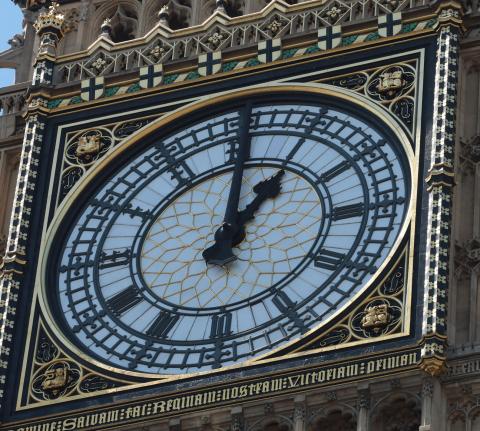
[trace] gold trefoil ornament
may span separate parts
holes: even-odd
[[[67,366],[63,366],[58,368],[47,370],[44,375],[45,378],[42,383],[42,389],[46,391],[51,391],[56,393],[65,388],[68,382],[68,370]]]
[[[76,157],[81,160],[85,162],[90,162],[100,151],[100,136],[96,135],[91,135],[89,136],[84,136],[80,137],[75,152]]]
[[[376,333],[380,332],[382,328],[388,325],[390,319],[390,315],[388,311],[388,304],[377,305],[368,307],[365,311],[365,313],[361,321],[361,325],[363,329],[373,330]]]
[[[403,88],[405,87],[406,83],[403,77],[403,72],[399,70],[391,72],[385,72],[380,75],[380,80],[377,89],[379,93],[385,94],[389,97],[392,97]]]

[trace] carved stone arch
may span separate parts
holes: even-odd
[[[289,431],[293,430],[293,423],[292,419],[286,416],[281,415],[277,414],[273,414],[264,417],[251,424],[247,424],[246,431]]]
[[[480,406],[477,404],[474,408],[470,410],[467,420],[471,421],[470,422],[470,428],[471,430],[475,430],[480,429]],[[452,431],[458,431],[454,429],[453,429]]]
[[[371,431],[417,431],[421,423],[421,400],[419,396],[405,391],[398,391],[383,397],[376,402],[371,410]]]
[[[105,19],[111,19],[112,33],[112,39],[115,43],[133,39],[140,36],[139,31],[139,21],[141,4],[136,0],[121,0],[113,2],[106,2],[102,4],[94,11],[93,18],[90,23],[88,34],[90,35],[90,43],[97,39],[101,32],[100,28]]]
[[[455,411],[449,416],[448,421],[448,431],[465,431],[466,425],[466,417],[464,413],[465,412]]]
[[[188,27],[193,25],[193,7],[192,2],[199,0],[163,0],[159,1],[157,0],[159,5],[167,5],[169,17],[168,22],[169,26],[172,30],[176,30]],[[152,12],[151,20],[155,19],[155,23],[146,20],[145,23],[147,31],[154,27],[158,19],[157,12],[158,14],[159,8],[156,12]]]
[[[307,426],[307,431],[320,431],[334,429],[337,431],[355,431],[357,428],[357,412],[353,407],[347,404],[339,402],[335,402],[319,410],[313,410],[309,418]]]

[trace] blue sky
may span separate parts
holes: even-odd
[[[22,29],[22,16],[20,8],[14,4],[12,0],[0,0],[0,52],[10,48],[7,42],[14,34],[21,33]],[[0,87],[12,84],[14,80],[14,72],[8,69],[0,69]]]

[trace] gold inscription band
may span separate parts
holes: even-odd
[[[52,419],[34,424],[11,426],[7,425],[1,426],[0,430],[17,431],[75,431],[86,430],[93,426],[98,431],[111,428],[116,425],[123,425],[137,421],[156,418],[174,413],[184,412],[233,403],[237,401],[246,401],[276,394],[286,393],[316,387],[320,387],[353,379],[403,371],[416,366],[419,358],[419,350],[400,353],[385,355],[376,359],[352,361],[342,364],[313,368],[305,372],[260,379],[246,383],[240,383],[207,390],[200,390],[196,392],[180,396],[168,396],[147,402],[128,405],[122,408],[113,408],[96,413],[82,414],[65,418]]]

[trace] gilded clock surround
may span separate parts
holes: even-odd
[[[135,141],[140,139],[148,134],[151,130],[161,126],[169,121],[174,121],[182,113],[183,109],[179,109],[170,115],[161,118],[134,134],[130,140],[120,144],[113,152],[124,151],[128,146],[133,145]],[[61,204],[58,212],[66,211],[69,200],[74,200],[76,194],[80,194],[83,186],[85,188],[85,182],[94,177],[96,172],[100,172],[108,163],[108,159],[112,159],[116,156],[110,151],[92,167],[92,169],[86,177],[80,181],[78,187],[73,191],[72,196],[68,196],[66,201]],[[343,97],[350,98],[352,94],[347,91],[335,89],[325,86],[317,85],[308,85],[282,86],[275,87],[275,90],[286,91],[301,91],[318,92]],[[396,132],[402,136],[403,132],[401,128],[394,123],[387,114],[384,114],[380,108],[360,97],[354,96],[363,107],[380,116],[389,123]],[[409,317],[409,308],[407,307],[403,312],[403,323],[394,325],[396,329],[387,332],[395,334],[386,337],[402,337],[409,333],[408,327]],[[269,89],[252,88],[252,89],[232,94],[227,93],[218,97],[218,101],[236,97],[240,94],[250,93],[267,92]],[[110,390],[107,392],[122,390],[137,387],[138,384],[125,382],[125,386]],[[76,399],[80,397],[90,396],[88,394],[78,395],[71,393],[68,399]],[[404,296],[407,304],[411,295],[409,286]],[[140,374],[132,373],[127,373],[124,375],[131,375],[134,379],[145,376]],[[368,339],[360,340],[353,343],[353,345],[372,342]],[[199,106],[206,106],[213,101],[200,102]],[[412,261],[410,256],[407,261],[408,267],[411,268]],[[296,353],[294,354],[289,354],[288,357],[294,357],[305,353]],[[403,134],[402,141],[408,143],[408,138]],[[48,327],[54,323],[47,317]],[[44,403],[39,400],[32,405],[41,405]],[[383,340],[385,336],[376,337],[376,341]],[[186,108],[186,112],[197,107],[193,106]],[[368,307],[368,300],[365,300],[363,307]],[[415,158],[411,156],[413,165],[416,165]],[[244,366],[255,365],[254,363],[242,364]],[[406,279],[411,279],[411,273],[408,273]],[[94,363],[95,366],[102,368],[101,364]],[[114,371],[110,368],[105,368],[105,371]],[[260,358],[257,363],[265,362]],[[79,352],[77,352],[81,359],[83,355]],[[63,343],[69,344],[64,340],[59,340]],[[308,353],[319,351],[315,349]],[[347,347],[352,344],[346,344]],[[160,376],[157,377],[166,380]],[[416,190],[415,184],[413,189]],[[150,384],[154,384],[153,380]],[[62,401],[61,397],[58,401]],[[326,351],[330,350],[327,347]],[[265,361],[270,361],[266,358]]]
[[[414,118],[416,119],[415,124],[417,124],[419,114],[421,111],[421,83],[420,78],[423,72],[422,71],[423,65],[417,60],[417,64],[413,67],[418,68],[418,87],[416,84],[414,88],[409,90],[410,95],[415,95],[417,102],[414,107]],[[389,339],[401,338],[409,334],[409,329],[406,327],[397,325],[396,329],[394,334],[391,334],[387,337],[379,337],[374,341],[376,342]],[[146,385],[155,384],[154,382],[150,383],[145,383],[139,386],[137,383],[125,382],[125,386],[113,389],[113,391],[121,391],[139,387]],[[378,104],[376,108],[374,105],[375,103],[370,102],[361,97],[359,99],[362,106],[367,106],[369,110],[370,108],[377,112],[384,112],[377,107],[383,104]],[[18,405],[20,409],[44,405],[44,402],[34,402],[34,404],[25,403],[19,399],[19,403]],[[81,129],[77,132],[73,132],[70,136],[78,138],[80,136],[84,133],[93,130],[91,129]],[[365,344],[373,341],[365,340],[354,341],[353,343],[348,343],[345,347]],[[319,350],[312,350],[307,353],[293,353],[288,355],[288,357],[294,358],[298,355],[306,355],[317,352]],[[77,395],[71,393],[68,399],[73,400],[90,396],[85,394]],[[397,129],[402,130],[407,133],[405,137],[411,133],[406,130],[405,126],[395,125],[394,120],[391,124]],[[410,310],[408,306],[404,311],[405,322],[409,322],[410,318]],[[369,74],[388,68],[386,66],[381,68],[366,69],[366,73]],[[145,122],[149,122],[157,116],[148,116],[150,117],[140,117],[140,121],[144,121],[142,118],[145,118]],[[96,161],[93,165],[88,166],[87,170],[94,168],[97,164],[102,163],[102,159]],[[331,78],[325,78],[320,81],[334,84]],[[259,363],[270,363],[273,359],[265,358],[267,359],[259,361]],[[411,295],[410,287],[406,293],[407,303]],[[418,127],[415,133],[413,129],[413,136],[409,139],[411,139],[419,135]],[[335,349],[339,347],[334,347],[330,348],[324,348],[319,351],[327,351]],[[112,123],[112,126],[108,126],[109,129],[119,127],[119,125]],[[53,402],[61,402],[66,398],[60,398],[57,400],[53,400]],[[409,257],[409,263],[411,269],[412,267],[412,257]],[[349,99],[349,91],[345,91],[345,97]],[[363,88],[359,88],[359,93],[363,94]],[[138,133],[142,134],[145,130],[141,129]],[[110,153],[109,151],[104,157],[109,157]],[[413,250],[413,243],[411,243],[409,247]],[[410,272],[407,276],[411,279],[412,276]],[[336,91],[332,89],[332,94],[336,94]],[[380,115],[389,117],[387,113]],[[104,393],[104,391],[100,391],[97,395]],[[255,88],[248,91],[257,91]],[[339,74],[340,78],[343,75]],[[413,64],[415,62],[409,62]],[[109,394],[111,391],[107,391]],[[396,64],[392,62],[391,64]]]
[[[473,425],[475,410],[460,413],[461,405],[457,404],[458,417],[434,414],[440,390],[449,391],[457,380],[451,369],[442,379],[425,377],[422,370],[433,376],[444,373],[446,357],[447,293],[452,294],[450,310],[458,308],[458,296],[466,291],[448,273],[452,265],[448,243],[456,235],[450,233],[451,214],[459,209],[452,200],[456,102],[464,109],[463,91],[456,93],[458,73],[469,76],[465,69],[465,51],[474,51],[471,34],[460,52],[463,12],[474,20],[475,10],[463,10],[459,1],[425,2],[388,2],[373,0],[378,9],[368,11],[364,21],[355,22],[358,16],[336,17],[340,29],[332,47],[323,51],[310,27],[303,36],[297,27],[285,32],[288,25],[272,16],[296,17],[306,10],[315,13],[324,4],[331,8],[335,1],[321,0],[289,6],[281,2],[253,18],[280,31],[279,37],[269,33],[279,50],[270,64],[258,64],[260,46],[222,49],[222,32],[214,27],[224,25],[229,32],[250,22],[249,16],[231,20],[217,13],[202,26],[177,33],[161,31],[124,44],[114,44],[100,38],[88,52],[56,57],[57,39],[42,36],[42,48],[35,62],[34,84],[27,109],[27,130],[21,162],[21,175],[16,194],[13,221],[1,282],[4,325],[2,332],[2,354],[8,363],[0,379],[2,403],[8,406],[14,396],[18,402],[0,429],[24,431],[31,426],[66,429],[117,428],[147,426],[192,429],[192,417],[199,417],[202,428],[220,424],[205,417],[223,413],[233,429],[251,431],[269,423],[252,419],[253,409],[262,409],[261,400],[266,402],[264,415],[268,418],[286,416],[283,423],[300,430],[309,427],[328,427],[331,407],[349,407],[359,430],[379,427],[378,414],[389,414],[381,407],[387,392],[393,395],[409,392],[416,405],[404,402],[412,411],[412,420],[422,412],[422,424],[436,430],[442,418]],[[225,88],[244,87],[253,82],[271,82],[276,75],[282,83],[316,81],[356,92],[380,106],[403,131],[415,149],[413,159],[419,177],[416,212],[406,235],[390,264],[363,295],[336,316],[304,346],[291,345],[289,353],[278,357],[264,357],[243,367],[183,378],[177,384],[130,375],[113,388],[87,393],[71,388],[80,371],[112,379],[119,374],[97,367],[68,350],[39,310],[36,289],[30,319],[26,315],[25,294],[31,301],[28,279],[37,258],[29,248],[38,246],[51,218],[93,172],[104,173],[95,169],[125,143],[108,141],[108,131],[103,148],[96,131],[114,128],[119,121],[106,115],[90,126],[85,120],[61,124],[62,119],[114,112],[117,105],[143,102],[183,93],[212,95],[216,84]],[[130,65],[110,75],[111,64],[102,65],[100,59],[120,58],[126,53],[140,51],[165,38],[191,37],[195,31],[222,51],[218,74],[201,77],[194,57],[163,65],[160,85],[146,88],[140,71]],[[70,83],[56,86],[64,78],[51,73],[75,64],[95,67],[95,85],[101,86],[98,99],[88,101],[72,74]],[[33,352],[46,336],[61,354],[50,361],[32,363],[33,356],[26,352],[22,366],[14,364],[21,350]],[[128,115],[131,120],[149,117],[148,122],[171,109],[154,110],[149,106]],[[80,167],[67,181],[68,191],[59,195],[58,178],[63,169]],[[39,204],[47,203],[49,213],[43,232],[35,227]],[[375,24],[376,14],[389,13],[395,24],[390,36],[382,27],[382,15]],[[448,327],[450,349],[458,348],[458,325]],[[22,373],[20,384],[12,394],[11,367]],[[52,157],[55,179],[45,173],[46,153]],[[457,372],[466,378],[474,373],[463,368],[465,360],[457,358]],[[71,148],[63,166],[59,165],[66,152],[62,132],[66,130]],[[370,370],[369,376],[350,373],[350,364]],[[24,348],[18,348],[18,332],[28,337]],[[401,269],[403,262],[405,283],[394,283]],[[93,402],[86,411],[74,411],[85,401]],[[253,376],[258,368],[268,370],[264,378]],[[465,178],[460,177],[460,196],[464,197]],[[347,57],[353,71],[347,70],[341,59]],[[287,380],[286,388],[276,391],[282,378]],[[325,340],[335,338],[340,341],[324,347]],[[334,380],[311,381],[330,374]],[[250,391],[246,398],[235,398],[243,390]],[[73,4],[66,0],[60,7],[67,10]],[[294,410],[281,409],[280,403],[288,404]],[[313,72],[311,66],[318,60],[319,70]],[[238,407],[246,409],[245,422]],[[298,75],[287,77],[296,66]],[[313,414],[324,417],[316,424]],[[462,119],[460,135],[467,129]],[[393,295],[384,296],[386,285]],[[454,395],[450,394],[442,400],[450,402]],[[473,395],[463,386],[462,393]],[[53,132],[51,124],[61,125]],[[27,320],[31,326],[21,330]],[[375,364],[388,367],[380,371]],[[128,392],[135,394],[130,403]],[[432,149],[430,156],[421,152]],[[56,151],[47,150],[54,143]],[[37,335],[38,326],[45,332]],[[447,131],[439,137],[437,130]]]

